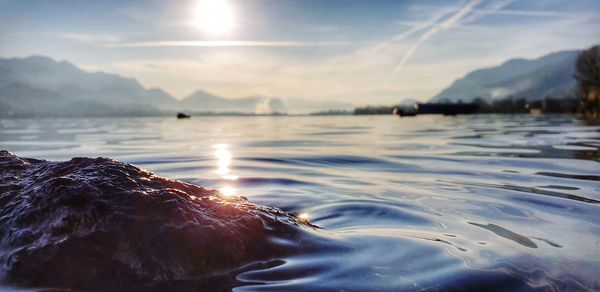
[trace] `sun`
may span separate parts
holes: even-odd
[[[195,13],[194,25],[205,33],[212,35],[219,35],[224,34],[232,30],[234,26],[234,22],[235,14],[233,8],[227,0],[201,0],[196,8]]]

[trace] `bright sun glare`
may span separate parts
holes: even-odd
[[[195,12],[196,12],[194,24],[197,27],[205,33],[213,35],[218,35],[223,34],[232,30],[234,25],[234,12],[232,7],[227,0],[201,0],[198,5]]]
[[[230,186],[225,186],[219,189],[220,193],[224,196],[227,197],[233,196],[236,192],[235,188],[234,188]]]

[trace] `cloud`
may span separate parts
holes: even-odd
[[[404,66],[421,45],[431,38],[434,35],[440,31],[444,31],[452,28],[458,25],[460,21],[472,11],[480,2],[480,0],[472,0],[461,8],[454,14],[438,25],[432,26],[429,30],[422,34],[418,41],[412,45],[406,52],[400,61],[395,70],[396,75]]]
[[[501,1],[495,1],[490,4],[484,9],[476,9],[462,21],[462,24],[470,23],[490,14],[499,11],[505,7],[515,2],[517,0],[503,0]]]
[[[449,13],[453,11],[449,9],[443,9],[438,12],[434,14],[431,18],[424,22],[418,22],[414,24],[411,28],[396,35],[392,37],[389,41],[383,42],[373,48],[376,50],[379,50],[388,47],[392,44],[403,40],[420,31],[428,28],[433,26],[440,20]]]
[[[352,43],[346,42],[320,41],[305,41],[283,40],[267,40],[263,41],[243,40],[222,40],[218,41],[196,40],[163,40],[141,41],[129,42],[124,38],[116,35],[104,34],[92,34],[70,33],[52,33],[50,36],[67,40],[82,44],[87,44],[110,48],[141,48],[164,47],[311,47],[342,46],[349,45]]]
[[[568,12],[562,11],[540,10],[505,9],[503,8],[517,1],[515,0],[504,0],[500,1],[489,1],[487,7],[477,8],[472,10],[470,15],[463,20],[460,24],[461,25],[472,22],[484,16],[491,15],[517,16],[530,17],[547,17],[564,18],[592,16],[600,17],[600,11],[586,11]],[[411,7],[411,9],[419,12],[424,11],[430,11],[434,8],[430,6],[423,6],[418,5]],[[414,22],[406,21],[398,21],[395,23],[402,25],[409,25],[414,24]],[[445,9],[451,9],[449,6]]]
[[[408,21],[390,22],[401,26],[398,33],[393,33],[373,42],[360,42],[356,43],[276,40],[259,41],[249,40],[236,40],[223,42],[203,41],[174,41],[160,39],[169,37],[164,35],[152,41],[137,41],[133,38],[99,41],[98,50],[111,46],[111,51],[121,54],[134,52],[136,57],[107,64],[98,64],[98,69],[116,72],[129,76],[134,76],[147,86],[158,86],[182,97],[201,87],[222,96],[235,97],[254,95],[345,101],[359,105],[367,103],[393,103],[408,97],[423,101],[471,70],[499,64],[513,57],[533,58],[553,51],[585,47],[597,33],[593,32],[599,20],[588,17],[572,17],[567,13],[543,11],[503,10],[515,1],[481,1],[465,2],[456,7],[431,7],[427,10],[412,14]],[[299,53],[281,54],[273,50],[243,49],[245,47],[307,47]],[[489,15],[513,15],[517,17],[500,25],[495,21],[487,22],[478,20]],[[326,54],[320,55],[311,47],[329,47]],[[177,55],[168,50],[144,49],[177,47]],[[197,47],[214,47],[218,49],[196,50]],[[353,28],[340,26],[341,33]],[[528,15],[537,17],[533,25]],[[235,47],[230,50],[219,50],[220,47]],[[581,15],[593,13],[584,11]]]
[[[121,38],[115,35],[105,34],[92,34],[70,33],[52,33],[51,36],[84,44],[114,43],[122,40]]]
[[[176,41],[168,41],[155,41],[133,42],[111,43],[102,44],[106,47],[131,48],[165,47],[309,47],[332,46],[340,46],[347,45],[350,43],[344,42],[322,42],[300,41],[273,40],[269,41],[254,41],[238,40],[216,41],[194,41],[190,40]]]
[[[443,32],[477,20],[483,17],[491,14],[521,16],[552,16],[567,15],[562,13],[543,11],[509,10],[501,10],[505,7],[516,1],[517,0],[506,0],[493,2],[484,9],[475,9],[481,2],[481,0],[471,0],[463,6],[454,14],[439,24],[434,25],[427,31],[422,34],[418,41],[411,45],[402,58],[394,71],[396,75],[406,64],[420,46],[426,42],[433,36],[439,32]]]
[[[538,17],[553,17],[574,16],[581,15],[581,13],[571,13],[555,11],[544,11],[522,10],[500,10],[482,9],[478,9],[473,12],[489,15],[502,15],[515,16]]]
[[[415,22],[395,21],[394,23],[405,26],[409,26],[410,28],[397,34],[386,40],[377,42],[373,44],[360,48],[351,54],[337,59],[357,63],[357,69],[362,69],[366,67],[371,66],[378,62],[391,62],[386,57],[390,50],[397,48],[398,44],[403,42],[404,40],[421,31],[431,27],[448,14],[455,10],[451,8],[442,8],[432,13],[433,14],[428,20]],[[395,51],[390,53],[395,54]]]
[[[199,53],[189,49],[190,55],[179,59],[159,60],[148,59],[114,64],[114,70],[130,76],[139,76],[144,84],[171,89],[177,95],[183,97],[199,87],[227,97],[236,97],[248,95],[259,95],[347,101],[359,105],[366,103],[392,103],[405,98],[424,100],[460,76],[474,69],[498,64],[514,56],[535,57],[555,50],[566,49],[565,45],[576,46],[582,45],[562,36],[558,41],[553,32],[572,31],[574,27],[581,27],[581,19],[565,18],[545,22],[536,26],[524,25],[518,21],[502,26],[477,26],[477,30],[460,30],[456,28],[473,26],[468,24],[502,9],[514,1],[492,2],[471,1],[460,7],[445,7],[429,11],[426,19],[408,24],[409,28],[376,43],[364,43],[357,49],[353,46],[339,48],[344,51],[328,57],[311,59],[293,58],[260,50],[207,50]],[[276,41],[229,43],[187,43],[166,41],[157,43],[141,42],[132,47],[177,46],[274,46],[340,45],[345,43]],[[401,62],[402,74],[393,74],[398,65],[398,51],[404,52]],[[418,50],[424,59],[406,65]],[[441,41],[431,45],[434,36]],[[416,40],[407,42],[416,36]]]

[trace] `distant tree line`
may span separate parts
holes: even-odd
[[[579,101],[575,93],[574,92],[562,97],[554,96],[548,96],[542,99],[534,100],[528,100],[524,98],[511,97],[511,96],[501,99],[494,100],[488,103],[481,98],[477,98],[472,102],[478,105],[478,113],[502,113],[506,114],[525,113],[573,113],[577,112]]]
[[[356,115],[365,115],[384,114],[392,114],[395,108],[399,108],[401,106],[396,105],[394,106],[371,106],[359,107],[355,108],[354,113]]]
[[[600,45],[596,45],[580,53],[576,62],[576,72],[575,77],[578,82],[581,101],[579,111],[588,118],[596,119],[600,119]]]
[[[567,92],[557,92],[546,96],[542,98],[533,99],[524,97],[510,96],[500,99],[495,99],[489,102],[481,97],[476,98],[471,102],[478,105],[477,113],[503,113],[507,114],[518,113],[581,113],[585,116],[592,119],[600,119],[600,45],[597,45],[581,52],[578,57],[575,66],[576,72],[574,77],[578,83],[578,88]],[[368,106],[355,108],[354,115],[392,114],[396,108],[403,109],[401,105],[395,105],[391,106]],[[439,103],[451,103],[443,101]],[[458,104],[464,103],[459,100]]]
[[[345,110],[325,110],[327,111],[324,111],[314,112],[309,115],[317,116],[326,115],[347,115],[352,114],[352,112]]]
[[[522,97],[507,96],[506,98],[493,100],[489,102],[480,97],[475,98],[472,103],[479,105],[476,113],[495,113],[506,114],[529,113],[576,113],[580,105],[580,101],[577,97],[577,93],[574,91],[561,95],[548,96],[542,99],[534,100],[528,100]],[[356,115],[392,114],[395,108],[402,109],[402,106],[397,105],[395,106],[368,106],[355,108],[354,113]],[[458,104],[463,103],[459,101]]]

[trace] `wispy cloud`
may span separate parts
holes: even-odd
[[[179,2],[171,8],[172,12],[159,15],[141,14],[149,26],[147,31],[112,30],[113,35],[71,33],[55,35],[58,44],[75,42],[89,44],[78,58],[85,61],[92,51],[100,56],[117,56],[87,64],[87,69],[102,70],[136,77],[146,86],[165,88],[174,95],[182,97],[200,88],[228,97],[256,95],[305,98],[315,100],[338,100],[361,105],[367,103],[394,103],[404,98],[425,100],[458,78],[475,69],[499,64],[513,57],[534,58],[553,51],[582,48],[597,39],[598,9],[588,7],[584,10],[565,4],[565,11],[560,11],[560,5],[524,5],[526,1],[505,0],[455,1],[453,6],[410,4],[387,18],[379,20],[371,33],[360,30],[346,22],[305,23],[296,31],[278,26],[251,27],[232,35],[233,40],[226,41],[202,40],[195,30],[188,31],[185,24],[170,25],[182,20]],[[51,55],[78,61],[74,53],[63,47],[39,45]],[[23,52],[23,46],[13,46],[15,52]],[[271,47],[282,47],[283,54]],[[524,10],[537,6],[542,10]],[[294,50],[295,46],[307,49]],[[397,30],[388,34],[389,28]],[[497,16],[485,22],[489,16]]]
[[[465,24],[475,21],[485,16],[492,14],[517,15],[522,16],[557,16],[558,14],[554,12],[540,11],[510,10],[501,10],[505,7],[516,1],[517,0],[506,0],[494,2],[485,9],[475,9],[481,2],[481,0],[471,0],[464,5],[454,14],[439,24],[433,25],[428,31],[424,32],[418,40],[413,44],[409,48],[403,56],[395,70],[396,75],[404,66],[421,45],[428,41],[433,36],[439,32],[446,31],[459,26]]]
[[[179,41],[165,41],[155,41],[133,42],[111,43],[102,44],[106,47],[133,48],[162,47],[310,47],[333,46],[339,46],[348,45],[348,42],[322,42],[300,41],[273,40],[267,41],[230,40],[224,41],[193,41],[189,40]]]
[[[500,1],[495,1],[490,4],[484,9],[474,9],[471,14],[466,17],[465,18],[461,23],[462,24],[470,23],[488,15],[492,13],[495,13],[499,11],[505,7],[515,2],[517,0],[504,0]]]
[[[260,41],[250,40],[164,40],[138,41],[127,41],[126,38],[108,34],[93,34],[71,33],[54,33],[50,36],[82,44],[86,44],[109,48],[141,48],[164,47],[315,47],[338,46],[350,45],[352,43],[346,42],[320,41],[305,41],[283,40],[264,40]]]
[[[515,2],[515,0],[505,0],[501,1],[492,2],[488,5],[491,7],[473,9],[472,12],[473,16],[478,16],[479,14],[488,15],[500,15],[515,16],[538,17],[575,17],[585,15],[598,15],[598,12],[590,11],[583,11],[571,12],[563,11],[541,10],[506,9],[500,9],[503,7]],[[413,6],[412,9],[419,12],[424,11],[429,11],[433,9],[432,6]],[[397,24],[404,24],[409,25],[414,24],[414,22],[406,21],[396,21]],[[466,20],[470,22],[470,19]]]
[[[72,33],[68,33],[55,33],[51,34],[51,36],[84,44],[89,44],[110,43],[114,43],[122,40],[121,38],[115,35],[103,34],[90,34]]]
[[[343,59],[349,59],[353,62],[356,62],[358,68],[363,68],[372,64],[380,59],[380,56],[385,55],[385,51],[390,49],[399,43],[401,43],[406,39],[419,32],[431,27],[450,13],[455,9],[449,8],[443,8],[434,13],[430,18],[423,21],[413,22],[399,21],[395,21],[396,24],[410,27],[408,29],[397,34],[388,39],[360,48],[356,51],[348,56],[344,56]]]
[[[480,0],[472,0],[461,8],[454,14],[439,24],[432,27],[427,31],[423,33],[417,42],[411,45],[400,61],[395,70],[396,75],[403,67],[406,63],[419,47],[428,40],[434,35],[440,31],[448,30],[458,25],[460,21],[472,11],[480,2]]]
[[[482,13],[488,15],[499,15],[516,16],[539,17],[552,17],[575,16],[583,14],[581,13],[572,13],[556,11],[544,11],[522,10],[501,10],[481,9],[477,9],[473,11],[477,13]]]
[[[394,43],[401,41],[422,30],[429,28],[433,26],[444,17],[452,11],[450,10],[443,9],[428,20],[424,22],[414,24],[411,28],[396,35],[392,37],[389,41],[381,43],[379,46],[375,47],[376,50],[382,49],[389,46]]]

